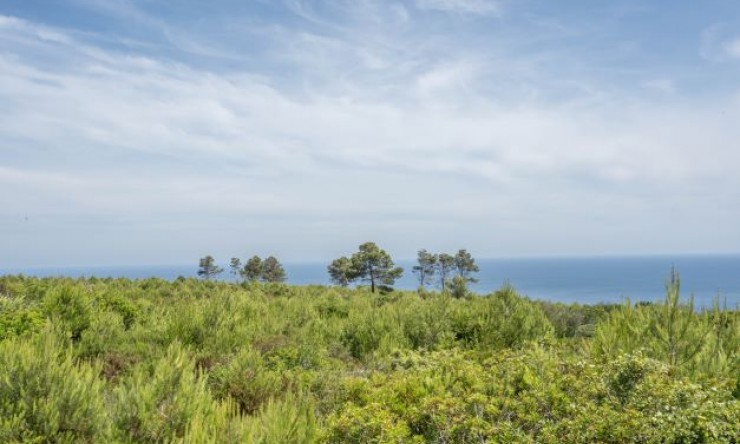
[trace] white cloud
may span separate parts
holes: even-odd
[[[740,59],[740,38],[736,38],[725,43],[724,45],[725,53],[730,57],[736,59]]]
[[[444,231],[467,227],[454,235],[460,244],[476,244],[483,255],[515,253],[514,239],[536,253],[527,236],[534,232],[542,243],[544,253],[576,241],[579,232],[599,233],[589,220],[595,212],[612,227],[637,230],[639,219],[675,223],[688,234],[696,230],[689,214],[724,214],[712,221],[715,233],[727,233],[729,245],[740,245],[731,222],[739,217],[731,190],[740,188],[735,170],[740,154],[732,141],[740,139],[740,102],[729,97],[700,104],[663,95],[657,100],[600,87],[596,78],[563,78],[575,93],[553,99],[551,86],[561,87],[557,72],[540,72],[539,56],[518,58],[496,47],[496,58],[472,50],[452,56],[436,49],[448,42],[427,41],[419,49],[411,43],[388,47],[386,39],[358,36],[366,44],[303,32],[273,37],[287,80],[243,70],[216,70],[176,61],[111,50],[29,22],[10,28],[0,19],[0,36],[14,43],[0,46],[0,147],[0,180],[4,189],[0,220],[35,209],[65,220],[80,216],[106,219],[98,229],[126,220],[140,242],[161,245],[163,234],[151,226],[170,226],[194,250],[214,241],[226,252],[230,242],[285,248],[298,258],[316,254],[315,249],[336,249],[350,241],[389,238],[399,248],[415,249]],[[217,226],[223,237],[191,240],[189,230],[206,231]],[[658,77],[643,86],[670,93],[672,80]],[[535,88],[543,94],[519,98],[511,85]],[[604,243],[616,248],[626,239],[624,234]],[[63,36],[52,41],[42,36],[41,29]],[[657,231],[654,246],[670,244]],[[302,83],[316,72],[322,81]],[[506,251],[496,251],[499,244],[511,244]]]
[[[492,0],[416,0],[416,4],[419,9],[426,10],[435,10],[447,12],[476,14],[487,15],[491,14],[495,15],[499,14],[501,10],[499,2]]]
[[[675,83],[672,79],[666,78],[655,78],[647,81],[642,84],[647,89],[666,94],[672,94],[676,93],[676,87]]]
[[[723,23],[716,23],[704,29],[701,35],[701,39],[700,56],[706,60],[714,62],[733,60],[740,58],[740,37]]]
[[[428,71],[421,73],[417,80],[417,84],[420,94],[424,97],[428,97],[448,91],[455,93],[466,90],[474,79],[476,72],[475,64],[469,62],[461,61],[457,62],[448,63],[435,67]]]
[[[23,20],[13,17],[8,16],[0,15],[0,27],[5,28],[17,28],[22,26],[24,22]]]

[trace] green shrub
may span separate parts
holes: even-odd
[[[265,405],[270,399],[280,396],[284,391],[286,382],[283,378],[281,372],[270,370],[267,366],[259,353],[247,347],[240,352],[226,365],[216,368],[209,374],[209,384],[215,396],[222,400],[229,397],[237,403],[241,412],[247,414],[253,414]]]
[[[125,329],[130,329],[136,321],[139,316],[140,316],[138,307],[131,301],[120,295],[116,295],[106,298],[105,305],[113,311],[121,316]]]
[[[69,285],[63,285],[63,286],[52,288],[45,294],[43,301],[44,312],[46,316],[58,323],[66,330],[73,341],[77,341],[81,338],[82,332],[90,326],[92,310],[91,301],[88,295],[79,288]]]
[[[316,443],[318,436],[318,427],[312,402],[306,397],[301,395],[297,396],[289,393],[285,397],[268,401],[261,409],[258,414],[246,420],[246,427],[250,432],[248,436],[248,442],[259,444],[307,444]]]
[[[643,350],[646,355],[668,364],[674,371],[706,377],[737,374],[740,368],[737,352],[740,348],[740,325],[737,314],[716,308],[702,312],[695,312],[692,298],[683,302],[680,297],[680,281],[677,274],[673,274],[666,284],[666,296],[663,302],[655,304],[632,306],[628,300],[620,309],[612,311],[609,317],[597,326],[590,348],[595,357],[604,361],[610,360],[622,354]]]
[[[531,341],[540,341],[550,338],[554,332],[552,326],[540,308],[536,305],[518,295],[512,287],[506,286],[496,292],[487,296],[471,300],[465,310],[461,310],[455,313],[452,326],[456,338],[468,346],[491,349],[497,349],[521,346]]]
[[[114,414],[114,420],[120,438],[138,442],[158,443],[183,437],[193,422],[201,421],[213,415],[215,405],[206,387],[205,380],[196,375],[193,361],[179,344],[175,343],[168,348],[167,353],[150,368],[138,366],[132,374],[123,379],[115,391],[116,400]]]
[[[10,298],[0,296],[0,341],[6,338],[17,336],[21,336],[34,333],[40,330],[43,326],[45,321],[43,315],[39,310],[29,307],[24,298]]]
[[[75,363],[69,350],[59,344],[53,331],[47,329],[29,342],[16,338],[0,342],[0,442],[33,442],[84,443],[107,442],[111,429],[103,394],[103,383],[98,377],[99,369],[88,365]]]
[[[520,296],[508,285],[490,296],[458,298],[433,292],[396,292],[374,295],[363,289],[251,285],[189,279],[168,282],[160,280],[34,278],[0,277],[0,425],[0,442],[307,443],[311,442],[582,443],[653,443],[657,444],[732,443],[740,441],[740,385],[738,312],[722,309],[694,311],[688,303],[646,304],[609,308],[539,303]]]
[[[360,407],[351,404],[343,408],[342,412],[328,418],[325,434],[320,441],[332,444],[393,444],[401,442],[410,442],[410,431],[405,423],[379,403],[373,403]]]

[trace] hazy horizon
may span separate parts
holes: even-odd
[[[710,258],[740,258],[740,253],[717,253],[707,252],[705,253],[656,253],[634,254],[596,254],[566,255],[558,254],[548,255],[486,256],[482,257],[474,256],[475,260],[479,262],[494,261],[526,261],[549,260],[577,260],[602,259],[606,260],[633,259]],[[106,270],[113,269],[132,269],[161,268],[182,268],[189,267],[193,269],[193,273],[197,272],[199,257],[189,262],[157,263],[127,263],[87,264],[55,264],[25,265],[0,267],[0,274],[7,270],[13,272],[21,270],[63,270],[102,269]],[[281,261],[282,264],[291,266],[328,264],[337,257]],[[244,261],[255,254],[247,255],[214,257],[216,264],[224,269],[224,273],[228,274],[229,270],[228,265],[231,257],[237,257]],[[416,263],[416,257],[392,256],[396,265],[407,265]],[[412,273],[411,269],[404,268],[404,273]],[[344,255],[348,256],[355,251],[349,251]],[[445,251],[450,254],[456,251]]]
[[[419,248],[440,252],[466,248],[477,258],[740,254],[740,182],[740,3],[618,0],[610,3],[488,0],[315,0],[180,2],[73,0],[62,2],[7,0],[0,5],[0,268],[142,264],[181,265],[210,253],[225,265],[230,256],[274,255],[284,262],[318,262],[353,253],[363,241],[373,241],[397,258],[412,259]]]

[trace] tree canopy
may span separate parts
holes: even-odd
[[[284,282],[286,279],[286,273],[281,263],[273,256],[269,256],[262,262],[262,266],[260,278],[263,282],[268,282],[275,283]]]
[[[262,273],[263,266],[262,261],[260,257],[255,255],[246,262],[242,271],[242,275],[245,280],[252,282],[259,280]]]
[[[471,254],[465,249],[460,249],[454,257],[454,265],[457,275],[464,279],[467,282],[477,282],[477,279],[470,275],[479,271],[479,268]]]
[[[390,255],[385,251],[372,242],[366,242],[359,246],[359,250],[349,258],[341,257],[333,261],[327,268],[333,283],[341,285],[346,285],[357,280],[361,280],[370,284],[371,292],[375,292],[376,288],[390,288],[402,274],[404,270],[400,267],[396,267]]]
[[[241,261],[239,258],[233,257],[230,261],[229,268],[230,266],[230,272],[234,277],[236,281],[237,277],[241,275],[241,268],[242,266]]]
[[[334,260],[327,268],[331,281],[335,284],[345,287],[355,279],[355,273],[353,268],[351,259],[345,257],[341,257]]]
[[[435,270],[439,255],[428,252],[425,248],[418,251],[417,258],[417,264],[411,270],[418,276],[420,288],[426,285],[429,284],[435,274]]]
[[[199,262],[199,268],[197,272],[198,276],[204,278],[202,279],[208,280],[213,277],[214,277],[223,272],[223,268],[216,266],[215,260],[212,256],[208,255],[208,256],[201,258]]]

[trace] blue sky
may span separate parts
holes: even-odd
[[[464,247],[478,257],[627,254],[740,252],[740,3],[728,0],[690,1],[412,0],[402,1],[296,0],[246,1],[76,0],[60,1],[4,0],[0,5],[0,267],[190,263],[209,253],[225,262],[228,257],[273,254],[286,261],[327,260],[351,252],[363,241],[374,240],[398,257],[412,258],[418,248],[449,252]]]

